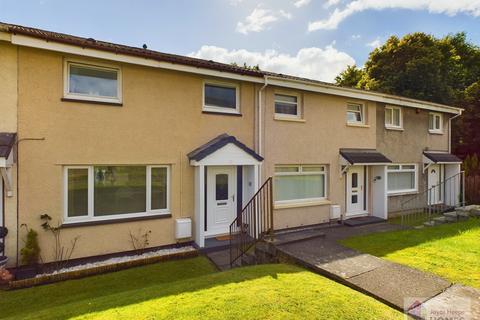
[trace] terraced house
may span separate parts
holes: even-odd
[[[9,230],[2,241],[9,265],[15,266],[24,235],[23,224],[38,231],[43,260],[49,262],[53,255],[50,235],[41,230],[40,214],[48,214],[63,227],[62,236],[65,242],[80,236],[73,258],[87,257],[132,250],[128,233],[138,230],[151,230],[149,246],[156,247],[193,242],[199,247],[207,247],[210,241],[248,224],[241,215],[249,210],[255,214],[248,225],[257,228],[253,233],[262,233],[265,225],[276,230],[319,224],[365,216],[387,219],[404,199],[421,193],[460,173],[460,160],[450,153],[451,119],[462,114],[460,108],[379,93],[339,87],[328,83],[115,44],[9,24],[0,24],[0,168],[1,172],[0,225]],[[436,188],[430,203],[453,204],[459,196],[460,187]]]

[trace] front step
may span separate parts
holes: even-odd
[[[433,219],[433,220],[436,226],[437,225],[444,224],[449,222],[451,221],[447,220],[447,217],[443,216],[439,217],[437,217]]]

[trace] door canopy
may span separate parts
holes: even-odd
[[[211,165],[259,165],[264,159],[254,151],[238,140],[233,136],[226,134],[220,135],[194,150],[187,155],[192,166]]]

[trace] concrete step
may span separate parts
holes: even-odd
[[[445,216],[445,220],[449,223],[453,223],[458,222],[458,218],[457,217],[453,217]]]
[[[464,218],[462,219],[468,219],[470,217],[470,213],[469,211],[457,210],[455,211],[457,215],[460,219]]]
[[[480,209],[473,209],[470,211],[471,215],[478,217],[480,217]]]
[[[452,221],[447,220],[447,217],[443,216],[439,217],[437,217],[433,219],[435,225],[448,223]]]
[[[257,264],[257,260],[255,255],[253,254],[247,253],[241,257],[241,262],[242,266],[249,265],[253,265]]]
[[[427,221],[426,223],[425,221],[423,225],[426,227],[432,227],[436,225],[434,221]]]

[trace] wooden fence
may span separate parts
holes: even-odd
[[[467,204],[480,204],[480,175],[470,175],[472,176],[467,176],[465,179],[465,195]]]

